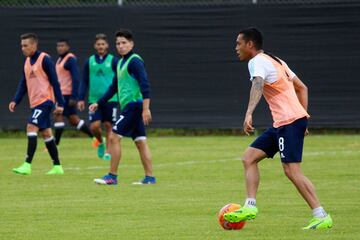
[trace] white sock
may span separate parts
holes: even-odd
[[[319,206],[321,207],[316,208],[312,210],[313,214],[313,216],[319,218],[323,218],[327,216],[327,214],[325,210],[324,211],[323,207]]]
[[[254,198],[247,198],[245,201],[245,202],[244,206],[247,207],[256,207],[256,199]]]

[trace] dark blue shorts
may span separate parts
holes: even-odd
[[[77,115],[76,103],[74,106],[71,106],[69,105],[69,101],[71,96],[69,95],[64,95],[63,97],[65,101],[64,106],[63,116],[64,116],[68,117],[72,115]]]
[[[97,110],[93,113],[89,113],[89,120],[91,123],[97,121],[106,122],[110,122],[113,124],[115,123],[117,119],[118,103],[116,102],[109,102],[102,106],[99,106]],[[90,102],[89,106],[91,104]]]
[[[117,134],[122,136],[131,137],[134,141],[146,139],[146,135],[144,123],[142,117],[142,112],[143,108],[141,102],[135,102],[133,103],[129,103],[125,108],[120,114],[119,118],[116,122],[113,128],[113,132]]]
[[[275,154],[279,151],[281,160],[283,163],[287,163],[302,162],[302,155],[304,139],[304,134],[306,130],[307,126],[307,118],[301,118],[290,124],[286,125],[276,128],[271,127],[259,136],[250,146],[264,151],[269,158],[273,158]]]
[[[40,131],[51,127],[51,114],[54,107],[54,103],[53,102],[49,100],[31,109],[32,114],[30,115],[28,119],[28,123],[32,124],[38,127]]]

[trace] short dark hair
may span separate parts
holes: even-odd
[[[132,34],[131,30],[125,29],[121,29],[115,33],[115,36],[118,37],[123,37],[130,41],[133,41],[133,32]]]
[[[69,39],[62,38],[58,40],[57,43],[67,43],[65,44],[70,45]]]
[[[95,35],[95,42],[99,40],[106,40],[104,41],[108,42],[106,34],[102,33],[99,33]]]
[[[31,39],[37,43],[38,42],[38,38],[36,34],[34,33],[26,33],[24,34],[23,34],[20,36],[21,40],[27,39]]]
[[[262,49],[263,45],[263,37],[261,32],[257,29],[253,27],[249,27],[251,28],[248,28],[241,30],[239,34],[242,34],[243,36],[243,38],[246,42],[251,41],[253,42],[257,50],[258,50]]]

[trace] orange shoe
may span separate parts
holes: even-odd
[[[98,139],[95,137],[93,137],[92,142],[92,146],[93,148],[97,148],[98,147],[100,143]]]

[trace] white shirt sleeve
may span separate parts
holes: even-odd
[[[260,77],[264,79],[266,78],[266,68],[263,61],[262,62],[262,58],[256,57],[255,57],[251,59],[248,64],[248,67],[250,75],[250,81],[252,81],[254,77]]]

